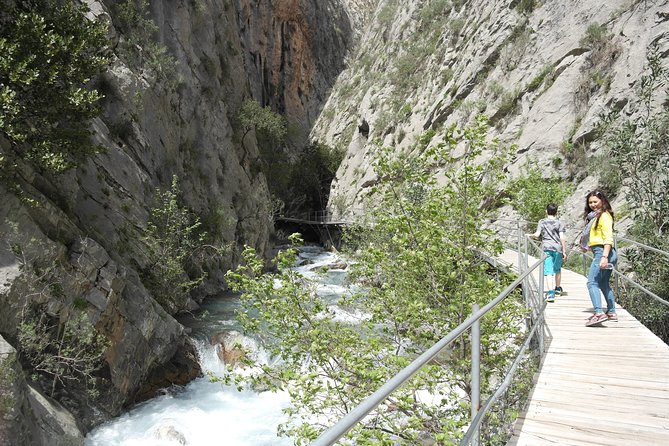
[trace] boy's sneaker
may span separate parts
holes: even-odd
[[[563,292],[563,291],[562,287],[556,287],[555,290],[555,296],[560,296]]]
[[[545,302],[554,302],[555,298],[555,292],[552,290],[551,290],[547,292],[545,300],[547,301]]]
[[[618,318],[616,313],[614,312],[608,312],[607,315],[608,321],[617,322],[618,322]]]
[[[600,314],[595,314],[588,319],[585,325],[587,327],[601,324],[603,322],[607,321],[608,319],[607,315],[603,313],[598,313]]]

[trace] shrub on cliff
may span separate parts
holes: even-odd
[[[109,64],[109,58],[105,52],[108,44],[106,24],[85,19],[86,6],[76,6],[73,2],[61,0],[14,1],[1,1],[0,25],[0,132],[9,142],[10,149],[0,152],[0,168],[4,177],[11,177],[15,170],[15,156],[26,160],[39,169],[59,172],[74,166],[84,157],[96,151],[90,139],[89,121],[100,113],[97,106],[100,95],[96,90],[89,88],[89,81]]]
[[[173,176],[170,189],[165,191],[156,190],[156,203],[152,210],[143,239],[147,247],[148,264],[144,269],[143,273],[146,286],[158,302],[171,314],[184,309],[189,298],[190,291],[201,283],[204,278],[204,274],[196,275],[193,279],[189,274],[189,266],[193,266],[196,253],[202,246],[205,235],[200,229],[201,223],[198,217],[180,204],[180,191],[178,178]]]

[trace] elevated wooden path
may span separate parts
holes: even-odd
[[[568,295],[559,297],[545,309],[548,332],[547,353],[540,367],[528,406],[516,423],[513,436],[507,446],[527,446],[558,445],[563,446],[610,445],[669,445],[669,347],[619,305],[617,311],[620,322],[605,322],[601,327],[585,327],[585,321],[593,313],[584,276],[567,270],[562,271],[562,286]],[[507,250],[501,259],[513,265],[517,264],[517,252]]]

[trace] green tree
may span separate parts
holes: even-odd
[[[390,149],[380,149],[374,165],[380,180],[373,197],[378,206],[371,212],[369,227],[356,233],[353,279],[365,289],[336,303],[351,316],[349,322],[337,318],[331,303],[320,298],[307,280],[289,268],[297,258],[295,248],[280,252],[276,258],[277,272],[263,274],[264,264],[249,247],[244,251],[245,264],[226,275],[233,289],[241,291],[243,310],[237,314],[246,332],[260,336],[276,361],[266,366],[247,359],[247,364],[259,366],[260,373],[243,376],[232,373],[227,379],[264,388],[287,390],[291,396],[290,419],[279,431],[297,438],[297,444],[306,444],[328,425],[333,423],[465,319],[475,302],[484,305],[508,283],[504,276],[497,280],[481,253],[498,253],[502,244],[480,227],[486,214],[479,208],[501,175],[501,150],[496,141],[488,141],[486,121],[481,117],[471,129],[450,129],[442,145],[426,148],[420,155],[395,157]],[[416,444],[420,435],[428,435],[441,444],[451,443],[461,436],[470,408],[463,394],[469,393],[469,340],[466,334],[438,359],[423,369],[348,434],[358,444]],[[483,320],[483,394],[487,392],[489,381],[507,367],[515,336],[523,328],[523,305],[510,298],[501,310]],[[485,170],[473,161],[485,151],[493,156]],[[446,172],[447,181],[438,181],[434,173],[436,168]]]
[[[272,111],[269,106],[263,107],[255,100],[247,100],[242,103],[238,116],[239,121],[244,132],[241,139],[244,140],[244,138],[250,131],[255,130],[259,141],[274,146],[278,145],[284,142],[287,134],[287,125],[285,119],[280,115]]]
[[[148,288],[159,303],[171,314],[184,309],[189,297],[190,291],[201,283],[205,276],[201,274],[192,279],[189,274],[189,267],[193,265],[196,254],[202,247],[205,234],[200,231],[201,222],[198,217],[194,215],[179,203],[180,189],[177,176],[173,176],[170,190],[164,191],[156,190],[156,204],[151,213],[143,239],[147,246],[148,264],[144,270],[145,282]]]
[[[125,37],[119,43],[118,50],[121,57],[132,67],[136,69],[148,68],[158,79],[166,81],[168,86],[175,87],[178,81],[177,76],[178,61],[168,53],[168,49],[156,39],[159,28],[149,16],[149,0],[125,0],[114,5],[115,15],[115,22]]]
[[[331,184],[345,154],[343,150],[338,150],[320,143],[313,143],[304,148],[296,161],[291,167],[289,190],[284,199],[289,211],[295,211],[295,204],[299,204],[304,210],[321,210],[326,208]]]
[[[530,222],[536,222],[545,217],[545,212],[546,206],[550,203],[554,203],[560,206],[568,195],[572,192],[573,186],[569,183],[558,177],[553,176],[546,178],[544,173],[537,167],[528,163],[523,166],[521,176],[510,183],[508,190],[512,206],[519,212],[522,217]]]
[[[89,81],[106,67],[110,60],[106,52],[108,44],[106,27],[103,23],[90,21],[85,18],[86,6],[76,6],[73,2],[62,0],[39,0],[35,1],[0,2],[2,9],[0,13],[0,132],[10,142],[11,150],[0,156],[0,166],[6,176],[12,175],[15,157],[26,159],[38,168],[59,172],[71,167],[83,158],[97,150],[90,140],[89,121],[98,115],[99,92],[89,87]]]

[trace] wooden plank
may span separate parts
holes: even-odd
[[[556,298],[555,302],[546,305],[547,336],[547,351],[535,380],[535,385],[526,408],[514,426],[514,433],[507,445],[514,446],[558,445],[562,446],[603,445],[669,445],[669,346],[641,324],[623,308],[617,308],[619,322],[605,322],[602,327],[585,327],[585,322],[592,310],[584,276],[563,269],[562,284],[568,294]],[[505,252],[504,256],[512,263],[517,260],[517,253]]]

